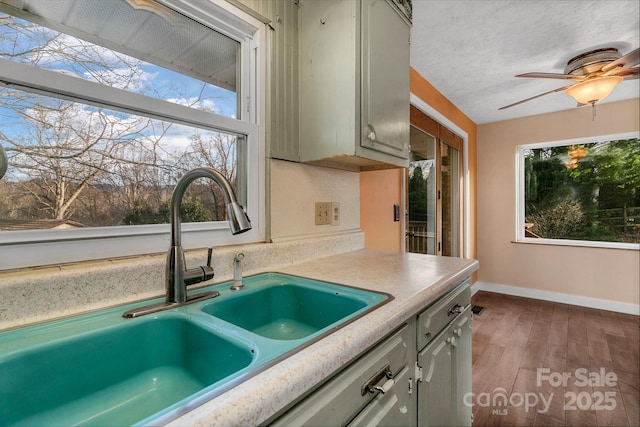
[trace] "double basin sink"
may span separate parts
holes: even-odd
[[[150,302],[137,303],[0,333],[0,425],[129,425],[162,424],[181,415],[191,408],[216,396],[392,299],[390,295],[278,273],[265,273],[244,279],[245,289],[230,291],[230,282],[203,288],[202,291],[216,290],[221,294],[216,298],[133,319],[123,319],[122,312]]]

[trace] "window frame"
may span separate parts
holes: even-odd
[[[515,190],[516,194],[515,224],[516,226],[514,243],[536,244],[581,247],[588,247],[613,249],[640,250],[640,244],[631,243],[559,239],[525,237],[525,181],[524,154],[525,150],[554,147],[592,143],[598,141],[627,139],[634,138],[640,138],[640,132],[630,132],[628,133],[612,134],[584,137],[572,139],[517,145],[515,156],[516,186]]]
[[[199,110],[77,78],[0,58],[2,84],[15,88],[99,106],[212,130],[221,131],[239,136],[239,159],[246,158],[238,164],[238,179],[246,181],[246,194],[239,188],[238,200],[246,200],[246,209],[252,224],[252,230],[236,236],[231,235],[227,221],[182,224],[182,242],[185,249],[259,242],[264,241],[265,231],[265,144],[265,122],[266,36],[264,23],[229,3],[217,0],[160,0],[159,2],[240,42],[240,59],[238,109],[238,119],[221,116],[209,111]],[[0,260],[0,271],[39,266],[54,265],[93,260],[135,256],[165,252],[169,246],[170,224],[97,227],[84,229],[60,230],[36,230],[0,232],[0,249],[4,253]]]

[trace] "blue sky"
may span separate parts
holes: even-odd
[[[134,84],[129,83],[126,89],[184,105],[190,105],[196,103],[195,107],[213,111],[218,114],[228,117],[236,117],[237,110],[236,93],[155,65],[147,62],[142,62],[97,45],[88,43],[50,29],[32,24],[18,18],[13,18],[14,25],[6,25],[9,21],[4,21],[0,33],[0,56],[8,57],[7,52],[25,51],[45,45],[45,41],[55,37],[55,41],[46,52],[40,49],[36,55],[29,53],[10,59],[30,64],[36,63],[40,68],[59,71],[92,81],[101,81],[112,87],[124,87],[124,81],[130,82],[134,80]],[[7,128],[8,123],[16,117],[14,112],[2,105],[8,98],[0,96],[0,125],[5,127],[1,130],[8,135],[18,131]],[[76,58],[86,59],[82,65],[75,63],[66,52],[77,52]],[[135,67],[125,66],[121,59],[134,63]],[[184,128],[179,135],[175,135],[176,140],[185,137]],[[88,115],[93,107],[86,107]],[[183,141],[176,146],[184,145]],[[23,31],[27,27],[31,31]],[[61,51],[66,53],[60,56]]]
[[[174,102],[178,99],[189,100],[199,97],[208,100],[208,107],[219,114],[228,117],[236,117],[236,96],[234,92],[194,78],[145,62],[135,59],[123,54],[28,22],[18,18],[4,21],[0,31],[0,56],[24,63],[35,64],[44,69],[60,71],[91,81],[100,81],[116,88],[128,83],[127,90],[145,94]],[[23,50],[29,53],[9,57],[7,53],[22,52]],[[45,49],[39,48],[46,44],[47,40],[52,40]],[[138,86],[130,83],[132,78],[137,82]],[[124,61],[135,65],[127,66]],[[77,64],[72,58],[78,58]],[[162,96],[155,95],[154,92],[162,94]],[[16,25],[8,25],[12,22]]]

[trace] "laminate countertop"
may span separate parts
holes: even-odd
[[[269,419],[299,397],[307,392],[349,363],[408,319],[416,314],[453,288],[479,267],[478,261],[409,253],[401,253],[363,249],[273,270],[282,273],[289,274],[392,294],[393,300],[267,369],[224,393],[194,408],[167,424],[174,426],[248,426],[257,425]]]

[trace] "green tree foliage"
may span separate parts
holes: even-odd
[[[146,200],[138,200],[128,214],[126,214],[122,220],[123,225],[157,224],[165,223],[168,222],[168,215],[166,221],[158,210],[153,208]]]
[[[182,220],[182,222],[205,222],[213,220],[211,213],[198,198],[190,197],[184,197],[181,204],[180,209]],[[160,211],[166,218],[166,222],[169,222],[170,214],[170,201],[168,200],[162,204]]]
[[[568,239],[602,241],[639,242],[640,230],[640,219],[638,215],[640,204],[640,141],[635,138],[571,146],[543,148],[532,150],[525,155],[525,222],[535,223],[533,231],[542,237]]]
[[[123,219],[123,225],[158,224],[168,223],[170,220],[170,199],[160,205],[158,209],[154,209],[150,204],[141,199]],[[207,222],[213,220],[211,213],[198,198],[191,197],[185,197],[182,201],[180,208],[182,222]]]
[[[417,166],[413,171],[409,179],[408,186],[409,210],[409,217],[410,221],[418,221],[427,222],[427,181],[424,177],[423,171],[421,167]]]
[[[570,171],[572,178],[577,182],[594,189],[606,190],[600,196],[599,201],[602,208],[618,207],[622,204],[627,203],[632,206],[640,200],[640,141],[635,138],[632,139],[611,141],[601,146],[596,146],[589,150],[588,154],[580,163],[580,167]]]
[[[527,215],[550,209],[557,204],[564,200],[569,196],[568,180],[567,169],[560,158],[567,153],[565,147],[553,147],[533,150],[531,155],[525,158],[525,191],[526,209]]]

